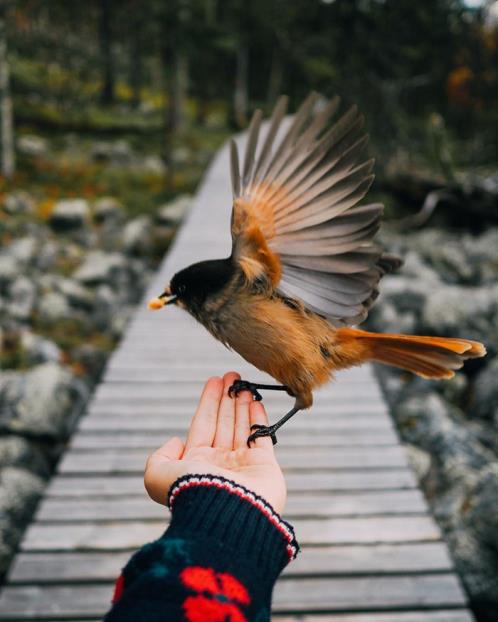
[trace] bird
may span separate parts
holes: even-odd
[[[371,362],[382,363],[406,370],[427,379],[450,379],[467,359],[485,356],[484,344],[469,339],[377,333],[356,328],[366,317],[379,292],[379,282],[384,275],[400,267],[402,260],[385,252],[375,239],[383,210],[383,204],[362,202],[373,181],[374,160],[364,156],[369,136],[363,131],[364,119],[355,104],[339,115],[340,99],[337,95],[319,106],[321,99],[314,91],[306,98],[290,121],[287,116],[288,97],[280,96],[273,111],[264,140],[258,150],[262,111],[256,109],[249,126],[242,168],[235,140],[230,140],[230,164],[233,200],[231,218],[232,247],[229,257],[198,262],[176,273],[160,295],[149,302],[149,308],[156,310],[172,303],[185,310],[205,327],[217,340],[278,381],[280,385],[260,384],[240,379],[229,388],[230,397],[248,389],[256,400],[262,399],[261,390],[285,391],[294,398],[294,406],[275,424],[252,426],[248,446],[259,437],[268,436],[276,443],[276,431],[298,412],[311,407],[315,389],[331,380],[336,371]]]

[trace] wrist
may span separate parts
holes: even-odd
[[[168,504],[173,514],[168,534],[173,537],[188,532],[194,537],[219,542],[223,548],[235,550],[238,559],[244,560],[247,565],[257,566],[259,572],[265,572],[270,580],[275,580],[285,565],[296,556],[299,549],[292,526],[282,519],[269,503],[252,491],[239,484],[220,476],[198,474],[180,477],[172,485],[168,495]]]

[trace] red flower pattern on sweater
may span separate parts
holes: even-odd
[[[183,604],[185,615],[188,622],[248,622],[240,607],[249,605],[251,601],[250,597],[244,585],[229,573],[219,573],[208,567],[192,566],[184,569],[180,574],[180,580],[185,587],[197,593],[186,598]]]

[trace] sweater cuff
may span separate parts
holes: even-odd
[[[172,518],[168,534],[190,532],[193,536],[221,542],[223,547],[232,548],[237,551],[237,555],[261,569],[265,568],[271,574],[278,575],[286,564],[297,555],[299,549],[292,526],[280,517],[270,504],[257,494],[234,482],[219,476],[198,474],[183,476],[174,482],[168,494],[168,504],[172,512]]]

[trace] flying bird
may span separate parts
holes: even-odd
[[[229,257],[195,263],[175,274],[163,292],[148,304],[153,310],[172,303],[186,310],[216,338],[256,367],[274,377],[281,385],[264,385],[241,380],[232,385],[230,395],[248,388],[257,400],[262,389],[284,390],[296,399],[293,408],[272,426],[253,426],[247,444],[261,436],[270,436],[276,443],[276,431],[297,412],[312,406],[314,389],[330,380],[335,371],[373,361],[398,367],[428,379],[449,379],[466,359],[484,356],[486,351],[482,344],[467,339],[373,333],[353,328],[364,320],[378,295],[379,282],[383,275],[399,267],[401,260],[384,252],[374,239],[379,228],[383,205],[378,203],[360,204],[372,183],[373,160],[363,157],[368,138],[363,129],[363,119],[355,105],[333,121],[340,105],[337,96],[316,112],[318,94],[312,93],[302,104],[286,128],[282,128],[288,105],[287,97],[280,98],[274,110],[262,146],[258,149],[262,112],[256,111],[249,127],[242,170],[235,141],[231,140],[231,174],[233,197],[231,220],[232,249]]]

